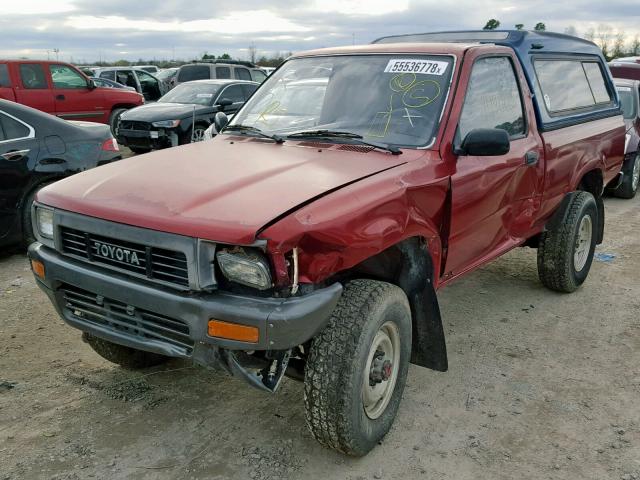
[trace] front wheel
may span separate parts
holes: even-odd
[[[205,140],[205,132],[208,126],[196,124],[194,128],[187,131],[181,139],[180,144],[182,145],[184,144],[200,142]]]
[[[575,291],[584,281],[587,277],[592,263],[596,243],[598,218],[598,211],[596,201],[591,193],[580,191],[573,198],[569,205],[563,222],[542,233],[537,254],[537,261],[539,277],[542,283],[548,288],[555,291],[569,293]]]
[[[121,115],[128,109],[122,108],[116,108],[112,110],[112,111],[109,117],[109,125],[113,136],[117,138],[118,131],[118,127],[120,120]]]
[[[627,199],[630,199],[635,197],[640,181],[640,153],[636,153],[623,167],[623,180],[620,186],[613,192],[616,197]]]
[[[98,355],[111,362],[117,364],[126,369],[132,370],[146,368],[161,364],[169,360],[169,357],[153,353],[135,349],[125,346],[116,344],[87,333],[83,331],[82,338]]]
[[[305,404],[307,424],[314,437],[323,445],[353,456],[362,456],[369,452],[391,428],[399,406],[406,381],[412,341],[411,313],[407,297],[401,289],[389,283],[369,280],[355,280],[348,283],[327,325],[312,341],[305,369]]]

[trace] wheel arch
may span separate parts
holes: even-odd
[[[435,289],[434,282],[438,270],[428,246],[428,241],[424,237],[414,236],[405,239],[368,258],[355,266],[341,273],[340,277],[343,281],[358,278],[367,278],[385,281],[398,286],[405,292],[409,301],[412,315],[413,338],[411,363],[439,371],[447,371],[448,365],[445,337],[440,310]]]
[[[592,169],[582,175],[577,187],[577,191],[585,191],[591,193],[595,198],[598,211],[598,218],[596,234],[596,244],[601,244],[603,240],[604,236],[605,215],[603,195],[605,185],[604,184],[604,176],[602,170],[598,169]]]

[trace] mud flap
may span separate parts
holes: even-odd
[[[433,268],[431,258],[425,246],[416,239],[402,243],[399,247],[404,257],[404,264],[400,274],[399,283],[408,296],[413,320],[413,335],[411,363],[431,369],[444,372],[448,370],[448,362],[445,337],[440,310],[435,290],[432,282]]]
[[[545,226],[545,230],[551,230],[559,228],[563,224],[565,223],[568,210],[575,196],[577,195],[578,191],[573,191],[565,195],[555,212],[546,224]],[[596,244],[602,244],[604,236],[605,213],[603,197],[601,195],[595,197],[598,213],[596,237]]]

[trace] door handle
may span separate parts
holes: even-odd
[[[65,95],[61,94],[57,94],[59,95],[56,95],[56,100],[65,100]]]
[[[29,153],[30,152],[29,148],[24,150],[16,150],[10,151],[1,155],[5,160],[10,161],[17,161],[21,159]]]
[[[534,150],[530,150],[532,151],[528,151],[525,155],[525,162],[524,162],[526,166],[532,166],[537,165],[537,164],[539,160],[539,153]]]

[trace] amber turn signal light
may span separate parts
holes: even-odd
[[[36,276],[44,280],[45,278],[45,268],[43,263],[37,260],[31,260],[31,266],[33,271]]]
[[[259,331],[257,327],[239,324],[212,319],[208,324],[208,335],[214,337],[252,343],[257,343],[259,339]]]

